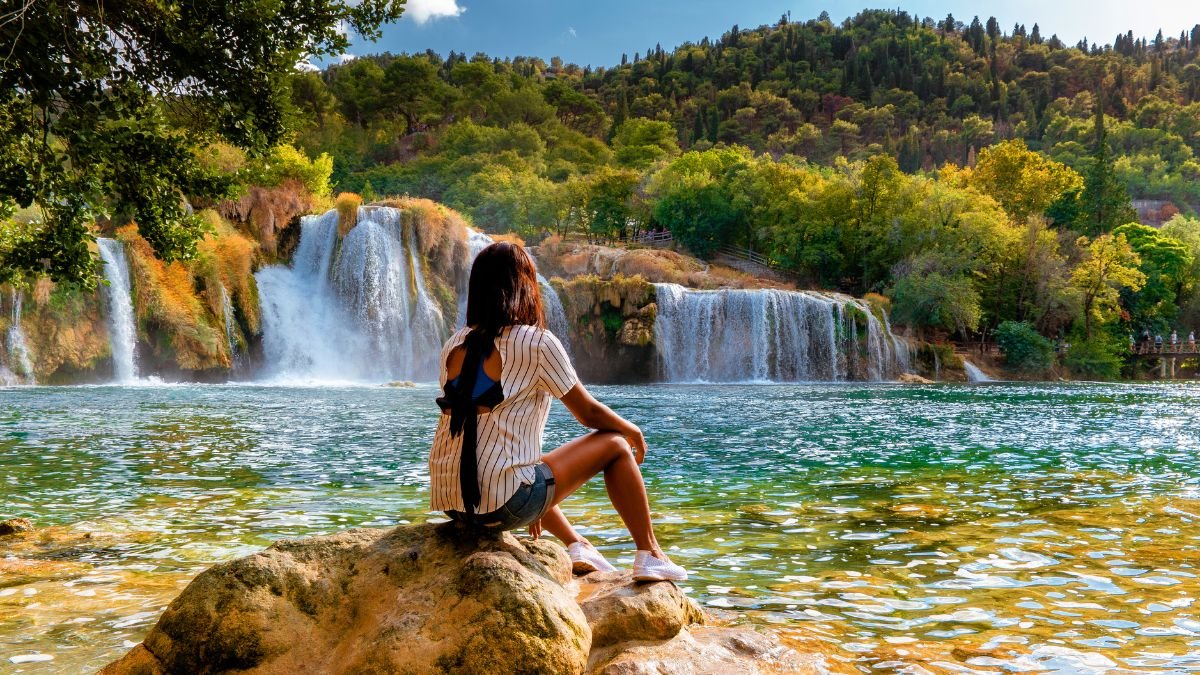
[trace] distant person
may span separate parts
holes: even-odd
[[[1173,329],[1170,336],[1171,345],[1172,351],[1176,350],[1178,343],[1178,336],[1176,330]]]
[[[1196,339],[1194,330],[1189,332],[1188,340],[1189,352],[1195,353],[1196,349]]]
[[[451,519],[484,530],[500,531],[527,528],[536,539],[544,528],[565,543],[575,572],[615,570],[591,544],[574,530],[557,505],[599,472],[603,473],[608,495],[636,543],[633,578],[641,581],[686,580],[686,570],[668,559],[656,539],[640,467],[647,447],[641,429],[594,399],[579,380],[559,339],[547,330],[534,263],[522,246],[499,242],[486,247],[475,259],[470,274],[465,326],[445,343],[440,357],[442,396],[436,399],[441,411],[430,455],[431,508],[445,512]],[[542,438],[552,399],[559,397],[580,423],[595,430],[542,455]]]
[[[1155,351],[1161,353],[1163,344],[1163,337],[1159,334],[1155,334]]]

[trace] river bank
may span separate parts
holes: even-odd
[[[684,590],[707,609],[781,630],[799,648],[816,640],[849,664],[997,661],[1021,671],[1051,661],[1082,669],[1092,662],[1167,672],[1194,657],[1196,518],[1200,513],[1199,434],[1192,423],[1200,398],[1195,385],[1095,384],[953,386],[842,383],[805,385],[673,385],[595,387],[598,397],[646,428],[651,455],[644,467],[664,545],[694,573]],[[167,602],[202,568],[258,550],[279,538],[331,533],[355,526],[384,527],[429,520],[424,462],[436,409],[434,388],[189,386],[8,388],[0,405],[0,462],[6,489],[0,492],[0,516],[27,516],[40,528],[34,538],[0,541],[7,583],[0,593],[0,663],[25,673],[99,668],[140,641]],[[628,539],[599,485],[587,486],[567,504],[567,512],[618,566],[632,563]],[[547,444],[563,443],[581,430],[557,405],[547,432]],[[16,664],[11,659],[32,654],[53,660]]]

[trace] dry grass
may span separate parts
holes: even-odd
[[[567,243],[552,237],[534,250],[545,275],[569,278],[586,275],[594,275],[605,278],[623,275],[628,277],[639,276],[652,283],[674,283],[693,288],[705,289],[728,288],[793,288],[793,286],[775,280],[762,278],[718,264],[707,264],[691,256],[667,249],[625,249],[578,243]]]
[[[338,213],[338,233],[339,237],[345,237],[354,227],[357,223],[358,213],[359,208],[362,204],[362,198],[357,194],[349,192],[343,192],[338,194],[335,200],[335,207]]]
[[[199,296],[191,269],[181,262],[164,263],[155,256],[152,247],[138,232],[136,224],[117,228],[117,239],[125,244],[128,255],[133,288],[135,310],[143,331],[162,336],[166,340],[152,342],[156,357],[164,361],[173,361],[183,370],[197,370],[231,367],[231,358],[223,329],[213,325],[213,316]]]
[[[259,248],[257,243],[239,232],[230,224],[213,211],[203,213],[212,223],[212,231],[198,244],[198,255],[191,265],[193,273],[202,282],[208,307],[214,318],[223,321],[224,309],[219,288],[224,287],[249,332],[258,334],[260,327],[260,312],[258,295],[253,275],[254,267]]]

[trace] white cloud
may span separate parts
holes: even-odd
[[[573,27],[569,27],[568,29],[568,33],[569,33],[571,37],[576,38],[577,36],[577,32],[575,28]]]
[[[418,25],[422,25],[434,19],[460,16],[467,9],[458,4],[458,0],[407,0],[404,16],[412,18]]]
[[[345,53],[334,57],[334,60],[339,63],[347,63],[357,58],[357,56],[349,53]]]

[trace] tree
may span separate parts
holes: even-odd
[[[1080,198],[1085,232],[1091,235],[1109,232],[1119,225],[1136,220],[1137,216],[1125,187],[1118,181],[1113,168],[1113,161],[1108,142],[1102,106],[1098,97],[1094,115],[1094,146],[1091,165],[1085,175],[1084,188]]]
[[[1032,325],[1026,322],[1005,321],[997,327],[994,334],[996,342],[1004,355],[1005,365],[1014,370],[1022,372],[1039,373],[1049,370],[1054,362],[1054,347],[1052,342],[1037,332]]]
[[[1138,268],[1141,262],[1139,256],[1131,247],[1123,234],[1104,234],[1089,242],[1086,237],[1080,237],[1077,243],[1078,248],[1085,251],[1085,256],[1072,272],[1071,280],[1081,299],[1085,336],[1090,340],[1094,335],[1093,330],[1097,324],[1103,324],[1115,317],[1120,308],[1119,301],[1121,289],[1138,290],[1145,284],[1146,277]]]
[[[1015,223],[1023,223],[1031,216],[1041,216],[1056,202],[1066,194],[1083,187],[1082,177],[1069,167],[1028,149],[1024,140],[1005,141],[983,149],[979,154],[976,166],[970,177],[970,183],[980,191],[996,199]]]
[[[186,207],[185,197],[216,198],[230,194],[231,181],[202,168],[192,157],[197,146],[218,137],[254,153],[263,153],[284,138],[290,103],[290,79],[301,58],[342,54],[350,45],[346,25],[368,39],[377,37],[379,24],[399,18],[404,7],[398,0],[314,0],[300,4],[257,0],[236,4],[185,1],[173,3],[111,3],[47,0],[6,8],[0,23],[0,40],[6,55],[0,70],[0,203],[40,207],[43,217],[0,253],[0,277],[46,272],[56,279],[93,283],[97,264],[89,250],[89,224],[97,217],[138,224],[139,232],[165,261],[190,256],[204,226]],[[231,37],[236,39],[236,54],[230,54]]]
[[[619,127],[613,140],[613,145],[617,161],[621,166],[643,169],[658,161],[678,154],[679,150],[674,128],[667,122],[638,118],[634,118],[627,121]]]
[[[1188,283],[1194,260],[1186,244],[1154,228],[1136,223],[1128,223],[1115,229],[1114,234],[1124,236],[1142,261],[1139,268],[1147,280],[1141,289],[1128,289],[1126,298],[1132,320],[1136,327],[1157,332],[1165,331],[1178,314],[1177,298]]]

